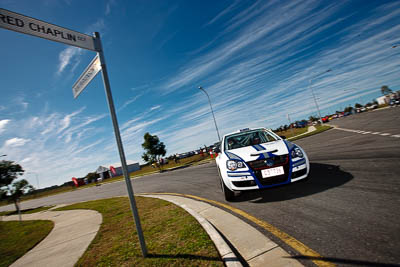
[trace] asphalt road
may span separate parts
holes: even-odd
[[[311,162],[311,172],[309,180],[266,190],[247,192],[238,197],[236,201],[229,204],[271,224],[302,242],[335,264],[345,266],[390,266],[400,264],[400,139],[392,135],[400,135],[400,107],[369,112],[338,119],[331,122],[341,128],[366,131],[362,133],[349,132],[335,129],[294,142],[305,148]],[[144,177],[133,181],[134,192],[170,192],[196,195],[221,202],[226,202],[220,190],[215,163],[201,165]],[[39,199],[23,202],[23,208],[29,208],[38,206],[74,202],[122,195],[126,195],[124,182],[118,182]],[[265,230],[258,228],[292,254],[297,255],[294,250]],[[310,260],[303,259],[302,263],[313,266]],[[387,133],[391,134],[383,136],[374,132]]]

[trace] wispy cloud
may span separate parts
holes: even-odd
[[[107,17],[111,12],[112,7],[116,5],[116,1],[114,0],[110,0],[106,3],[105,14]]]
[[[38,172],[42,185],[59,184],[69,180],[73,176],[86,175],[84,174],[94,169],[102,162],[106,162],[111,158],[115,157],[114,150],[108,151],[103,150],[103,143],[112,137],[112,132],[108,133],[103,131],[101,127],[90,126],[106,116],[105,114],[97,115],[86,115],[83,108],[69,114],[64,114],[56,112],[51,114],[45,113],[24,119],[16,119],[9,122],[19,131],[12,130],[3,132],[9,136],[0,147],[0,151],[2,151],[14,160],[21,163],[26,171]],[[68,145],[58,140],[62,138]],[[12,135],[18,133],[18,138]],[[97,137],[101,132],[102,138]],[[9,123],[1,122],[5,125]],[[53,170],[57,170],[56,175]]]
[[[0,120],[0,134],[6,130],[6,125],[11,121],[8,119],[3,119],[5,120]]]
[[[220,12],[208,22],[203,26],[208,26],[214,23],[225,15],[232,11],[236,6],[239,2],[239,0],[236,0],[226,8],[224,9]]]
[[[89,26],[88,27],[90,32],[103,32],[105,30],[106,26],[105,20],[102,18],[99,19]]]
[[[31,140],[22,138],[15,137],[10,139],[9,139],[5,141],[4,146],[7,147],[17,147],[22,146]]]
[[[273,9],[268,9],[268,14],[263,14],[263,16],[257,16],[253,22],[243,27],[239,34],[235,35],[231,40],[226,42],[215,49],[193,60],[181,69],[177,76],[170,79],[162,88],[166,88],[166,93],[171,92],[191,83],[195,82],[206,75],[217,70],[234,59],[243,55],[243,49],[252,47],[259,41],[271,34],[277,34],[277,31],[282,31],[294,24],[298,25],[298,19],[306,20],[303,18],[312,8],[312,2],[305,4],[300,4],[301,1],[290,1],[288,4],[280,6],[279,10]],[[332,15],[334,11],[327,10],[326,13],[315,19],[309,27],[316,25],[321,21]],[[260,9],[253,12],[259,13]],[[281,16],[282,13],[289,15]],[[295,35],[300,35],[300,31]],[[271,6],[268,3],[267,7]],[[280,39],[283,36],[279,35]]]
[[[260,0],[231,19],[230,28],[225,29],[225,34],[238,29],[226,42],[196,57],[182,67],[177,74],[165,83],[166,92],[173,93],[179,88],[192,87],[201,80],[212,100],[218,125],[222,134],[245,126],[254,127],[276,127],[285,122],[286,114],[292,114],[292,119],[303,119],[316,112],[309,88],[309,80],[314,73],[319,73],[329,68],[334,70],[313,80],[313,86],[323,113],[329,113],[342,102],[343,107],[351,100],[367,99],[376,93],[385,80],[396,81],[398,58],[393,58],[394,52],[390,45],[399,41],[400,26],[395,22],[400,20],[399,9],[385,9],[384,14],[371,11],[371,16],[351,24],[354,14],[338,15],[347,3],[334,3],[319,9],[317,14],[314,9],[320,4],[316,1],[308,1],[304,3],[293,1],[283,3],[271,1],[266,4]],[[209,144],[217,139],[208,103],[205,97],[201,99],[198,93],[183,102],[179,103],[179,114],[175,124],[171,124],[170,129],[161,132],[172,150],[191,146],[203,142]],[[198,104],[185,108],[185,103],[195,102]],[[363,37],[358,36],[360,30],[365,32]],[[345,91],[346,87],[355,89],[350,91]],[[387,21],[393,21],[388,26]],[[323,45],[328,42],[332,45]]]
[[[64,117],[61,121],[60,123],[60,127],[57,131],[57,133],[61,133],[64,129],[68,128],[71,122],[71,119],[75,116],[81,113],[86,107],[82,107],[81,109],[65,116]]]
[[[108,115],[106,114],[103,114],[95,116],[90,116],[85,118],[79,123],[73,126],[72,126],[59,135],[58,138],[60,139],[65,137],[66,144],[67,142],[68,144],[71,139],[72,135],[78,135],[81,130],[84,127],[95,122],[104,118]]]
[[[21,96],[17,96],[14,100],[14,102],[16,105],[22,107],[18,110],[18,114],[19,113],[26,111],[29,105],[29,104],[26,99],[25,95],[19,95]]]
[[[61,75],[67,66],[71,64],[71,62],[75,60],[75,63],[80,61],[78,56],[82,54],[82,50],[81,48],[73,47],[70,46],[63,50],[59,55],[59,63],[57,71],[57,75]]]
[[[122,110],[128,106],[133,103],[139,98],[143,95],[143,93],[141,94],[136,95],[125,102],[121,107],[117,109],[118,112]]]
[[[158,105],[156,106],[154,106],[150,108],[150,111],[153,111],[158,109],[162,106]]]
[[[159,42],[159,44],[155,50],[159,50],[167,43],[177,35],[178,31],[175,31],[167,35],[164,39]]]

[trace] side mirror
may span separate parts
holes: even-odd
[[[286,136],[279,136],[283,139],[286,139]]]
[[[217,153],[220,153],[221,151],[219,147],[217,147],[213,150]]]

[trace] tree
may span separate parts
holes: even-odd
[[[351,112],[353,109],[353,107],[349,106],[350,107],[346,107],[344,110],[344,112]]]
[[[151,164],[156,162],[157,163],[158,163],[161,157],[166,155],[166,151],[165,146],[163,142],[160,142],[159,138],[155,135],[151,135],[151,134],[147,132],[144,136],[144,142],[142,146],[145,151],[142,156],[143,160]]]
[[[318,121],[319,119],[317,117],[311,116],[309,117],[309,121],[314,122],[314,121]]]
[[[4,160],[0,161],[0,188],[10,185],[14,179],[23,174],[24,170],[22,168],[19,164],[15,164],[13,161],[9,161]]]
[[[355,104],[355,108],[361,108],[363,106],[361,104],[357,103]]]
[[[97,179],[98,177],[99,179],[99,174],[96,173],[96,172],[93,172],[89,173],[84,177],[87,178],[88,182],[91,183],[96,181]]]
[[[383,85],[381,88],[381,91],[382,95],[386,95],[392,93],[392,91],[387,85]]]
[[[34,189],[32,185],[30,185],[28,181],[24,179],[17,181],[8,186],[8,197],[9,201],[14,203],[17,212],[19,213],[20,208],[18,203],[21,196],[32,191]]]
[[[33,187],[29,184],[27,180],[23,179],[19,181],[12,182],[24,173],[24,171],[20,165],[16,164],[12,161],[8,161],[2,160],[4,161],[0,161],[0,197],[3,199],[7,199],[11,202],[14,202],[17,212],[19,212],[19,207],[18,202],[21,196],[25,193],[27,193],[33,190]]]

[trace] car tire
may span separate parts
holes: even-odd
[[[221,180],[221,187],[224,194],[225,200],[230,201],[232,201],[235,197],[235,193],[228,188],[226,186],[222,179]]]
[[[228,188],[226,186],[224,182],[223,181],[219,168],[218,169],[219,178],[220,182],[221,190],[224,194],[225,200],[230,201],[234,199],[235,197],[235,193]]]

